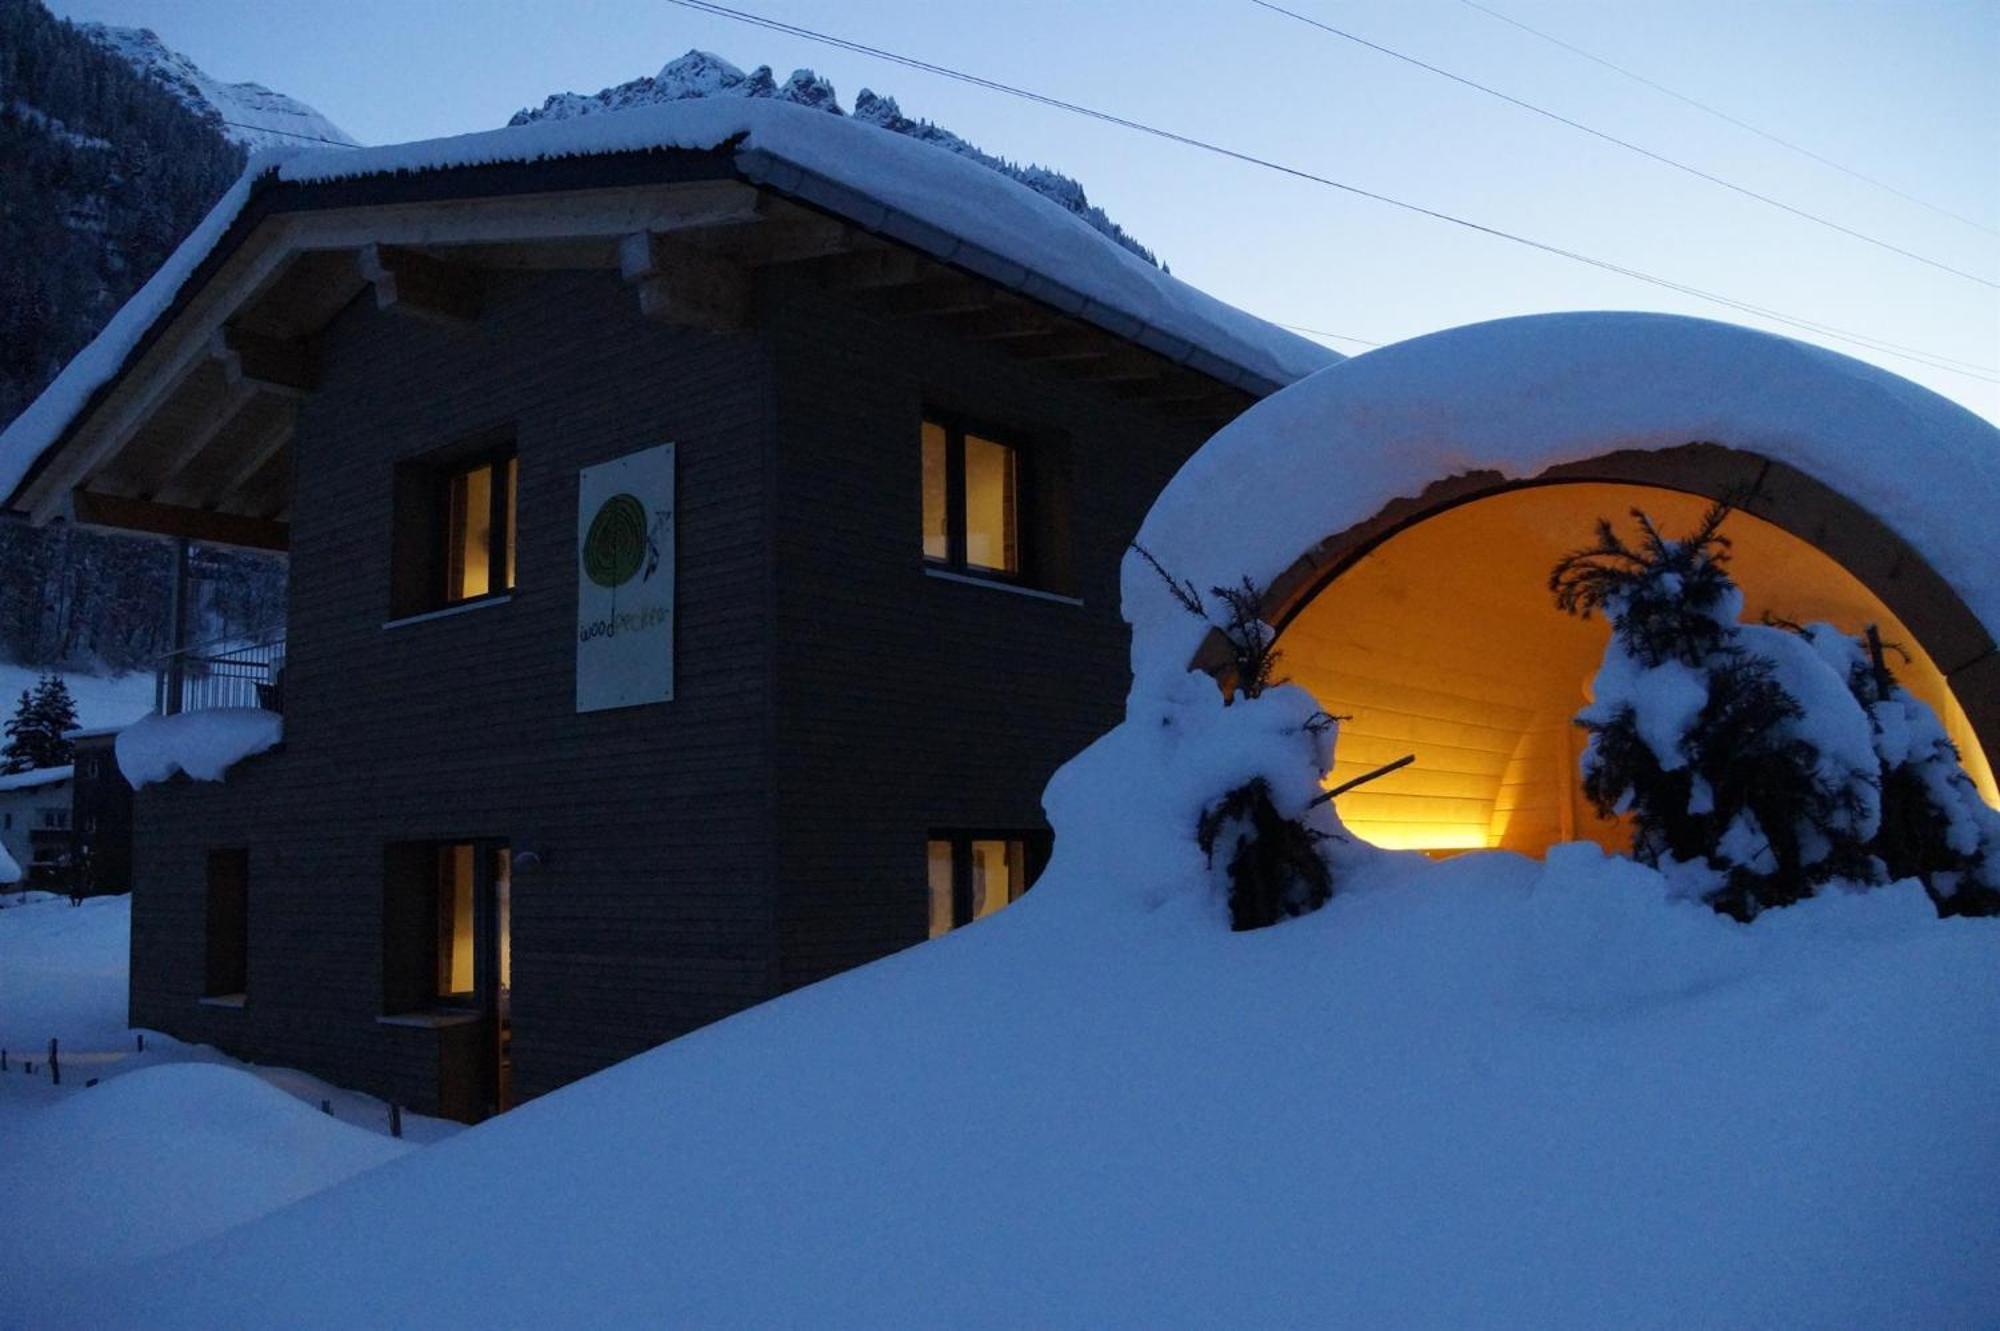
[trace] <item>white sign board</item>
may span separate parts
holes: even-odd
[[[673,649],[675,629],[675,446],[670,442],[580,471],[577,531],[577,606],[576,710],[586,712],[669,701],[673,698]]]

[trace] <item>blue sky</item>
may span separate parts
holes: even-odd
[[[363,142],[379,143],[489,128],[555,90],[591,91],[647,73],[694,46],[744,66],[809,67],[832,79],[846,103],[863,86],[896,96],[907,114],[936,119],[990,150],[1064,169],[1183,278],[1268,318],[1378,342],[1504,314],[1583,308],[1661,309],[1775,327],[1751,316],[1330,190],[914,71],[649,0],[564,4],[516,0],[54,0],[62,16],[150,27],[217,77],[255,80],[308,101]],[[2000,292],[1786,214],[1238,0],[962,3],[951,0],[741,0],[740,7],[1092,105],[1803,318],[1984,367],[1984,379],[1805,334],[1911,377],[2000,422],[2000,323]],[[1952,267],[2000,281],[2000,2],[1480,0],[1491,7],[1978,224],[1969,225],[1808,160],[1527,35],[1460,0],[1289,0],[1290,7]]]

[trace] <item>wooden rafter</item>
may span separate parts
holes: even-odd
[[[258,549],[286,552],[290,545],[287,525],[267,520],[104,494],[78,489],[70,495],[70,515],[79,525],[104,527]]]
[[[647,318],[713,332],[729,332],[745,327],[750,319],[751,298],[748,276],[740,265],[696,248],[670,235],[643,231],[626,237],[620,247],[621,276],[637,291],[642,314]]]
[[[377,307],[448,325],[463,326],[478,320],[482,304],[479,278],[475,270],[410,249],[382,244],[367,244],[358,251],[357,259],[360,275],[375,287]]]

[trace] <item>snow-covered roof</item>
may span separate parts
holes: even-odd
[[[1484,470],[1517,479],[1622,450],[1659,450],[1699,442],[1720,444],[1790,465],[1866,509],[1924,558],[1996,639],[2000,628],[2000,430],[1949,400],[1887,371],[1818,347],[1728,324],[1661,314],[1589,312],[1528,316],[1461,327],[1391,345],[1351,359],[1267,398],[1222,429],[1184,465],[1157,500],[1136,538],[1170,570],[1202,587],[1237,584],[1245,575],[1265,587],[1311,546],[1446,478]],[[1134,630],[1133,665],[1142,682],[1168,683],[1186,671],[1206,630],[1174,601],[1152,567],[1129,555],[1123,570],[1123,609]]]
[[[659,150],[727,151],[742,176],[1002,284],[1206,374],[1261,394],[1342,360],[1340,355],[1201,292],[1120,248],[1062,207],[991,170],[936,147],[845,118],[772,100],[690,101],[378,148],[275,151],[254,156],[245,173],[151,279],[0,437],[0,496],[12,495],[37,459],[68,430],[174,304],[258,191],[274,183],[322,183]]]
[[[36,789],[68,781],[73,777],[73,765],[63,765],[0,775],[0,793]]]

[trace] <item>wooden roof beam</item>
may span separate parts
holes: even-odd
[[[185,488],[184,483],[194,465],[217,438],[240,420],[258,394],[258,388],[250,382],[239,380],[227,383],[220,397],[202,416],[199,425],[176,443],[162,479],[148,491],[147,498],[180,494]]]
[[[265,468],[268,463],[290,443],[296,424],[295,414],[288,411],[281,414],[264,429],[251,438],[235,462],[226,473],[199,498],[205,506],[218,508],[228,503],[248,486]]]
[[[984,311],[995,304],[997,297],[995,289],[987,283],[951,275],[871,293],[866,299],[867,307],[876,313],[893,318],[940,316]]]
[[[1171,363],[1152,355],[1122,347],[1105,356],[1080,364],[1064,367],[1063,373],[1078,381],[1109,385],[1136,383],[1164,378],[1176,369]]]
[[[991,306],[955,317],[952,322],[954,332],[970,341],[1010,341],[1047,338],[1064,332],[1063,324],[1056,316],[1029,304],[1001,295]]]
[[[483,305],[477,271],[409,249],[379,244],[367,244],[358,251],[358,266],[362,277],[374,285],[378,307],[453,326],[465,326],[478,320]]]
[[[647,318],[717,333],[736,331],[749,325],[752,302],[748,275],[740,265],[694,247],[670,235],[657,232],[640,232],[625,237],[620,246],[621,275],[637,292],[642,314]]]
[[[230,385],[244,384],[260,390],[299,398],[318,388],[319,368],[315,347],[301,339],[283,339],[252,332],[233,323],[225,325],[214,341],[212,354],[221,364]]]
[[[70,494],[70,515],[79,525],[110,528],[122,531],[185,538],[210,543],[283,552],[289,549],[289,526],[273,521],[116,496],[79,489]]]
[[[899,247],[859,250],[825,259],[813,265],[813,272],[828,290],[857,291],[909,285],[943,269],[932,261],[910,250]]]

